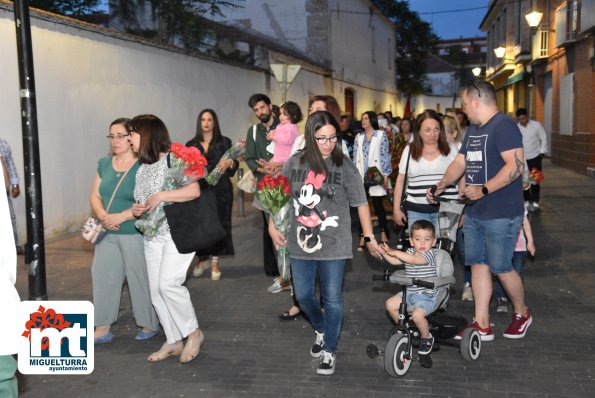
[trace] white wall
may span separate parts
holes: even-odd
[[[196,113],[209,106],[218,112],[223,133],[233,139],[245,136],[248,126],[256,120],[247,103],[249,96],[256,92],[267,92],[266,73],[236,67],[81,29],[63,24],[38,19],[32,14],[32,35],[36,85],[44,215],[46,238],[66,230],[78,229],[82,220],[90,214],[88,196],[99,158],[108,154],[109,147],[106,136],[109,123],[117,117],[153,113],[162,118],[168,127],[173,139],[185,142],[194,134]],[[24,185],[22,141],[15,28],[12,13],[0,7],[0,133],[12,146],[22,185]],[[25,241],[25,202],[24,193],[15,201],[21,242]]]

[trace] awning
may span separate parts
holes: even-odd
[[[525,72],[523,71],[513,75],[508,78],[507,83],[509,85],[511,85],[519,81],[523,80],[525,76]]]

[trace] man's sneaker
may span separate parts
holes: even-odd
[[[335,353],[331,353],[323,350],[321,354],[321,360],[317,372],[318,375],[333,375],[335,368],[336,357]]]
[[[524,337],[528,329],[532,322],[532,316],[529,310],[527,308],[527,316],[525,317],[520,314],[513,314],[512,321],[511,323],[505,331],[503,335],[505,338],[514,339],[519,339]]]
[[[532,207],[530,202],[528,201],[524,201],[524,208],[529,211],[532,210]]]
[[[532,206],[534,210],[538,210],[540,207],[538,203],[539,202],[532,202]]]
[[[474,301],[473,292],[469,282],[466,282],[464,286],[462,295],[461,300],[464,301]]]
[[[324,351],[323,352],[324,342],[324,333],[320,333],[317,331],[315,331],[316,337],[315,336],[315,341],[311,348],[310,352],[311,356],[315,358],[319,358],[322,354]]]
[[[481,341],[490,341],[494,340],[494,335],[492,329],[490,325],[486,328],[481,328],[477,322],[476,321],[466,327],[468,328],[472,328],[478,331],[479,332]],[[463,329],[453,338],[456,340],[461,340],[464,333],[465,329]]]
[[[273,284],[267,288],[268,293],[273,293],[275,294],[285,290],[290,290],[291,288],[291,283],[288,281],[286,281],[279,277],[277,277],[276,279],[275,277]]]
[[[499,313],[507,313],[508,311],[508,302],[507,298],[503,297],[497,299],[497,303],[496,312]]]
[[[421,338],[420,341],[420,346],[418,352],[418,354],[423,355],[429,355],[431,352],[433,347],[434,341],[434,337],[430,334],[430,338]]]

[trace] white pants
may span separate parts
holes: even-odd
[[[186,337],[198,328],[198,323],[188,290],[182,285],[186,278],[186,273],[195,253],[185,254],[180,254],[176,248],[170,234],[163,236],[157,236],[150,240],[144,240],[144,247],[149,283],[151,299],[167,339],[167,344],[172,344]]]

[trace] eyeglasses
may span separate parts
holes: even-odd
[[[119,134],[117,135],[110,135],[106,136],[109,140],[113,140],[120,141],[125,139],[131,135],[129,134],[123,135]]]
[[[474,82],[474,80],[473,82],[472,80],[468,82],[468,86],[470,86],[475,89],[477,90],[478,96],[480,99],[481,97],[481,92],[480,90]]]
[[[328,142],[332,143],[336,143],[338,139],[338,137],[337,135],[333,135],[333,136],[326,138],[328,137],[314,137],[316,141],[317,141],[319,145],[323,145],[327,143]]]

